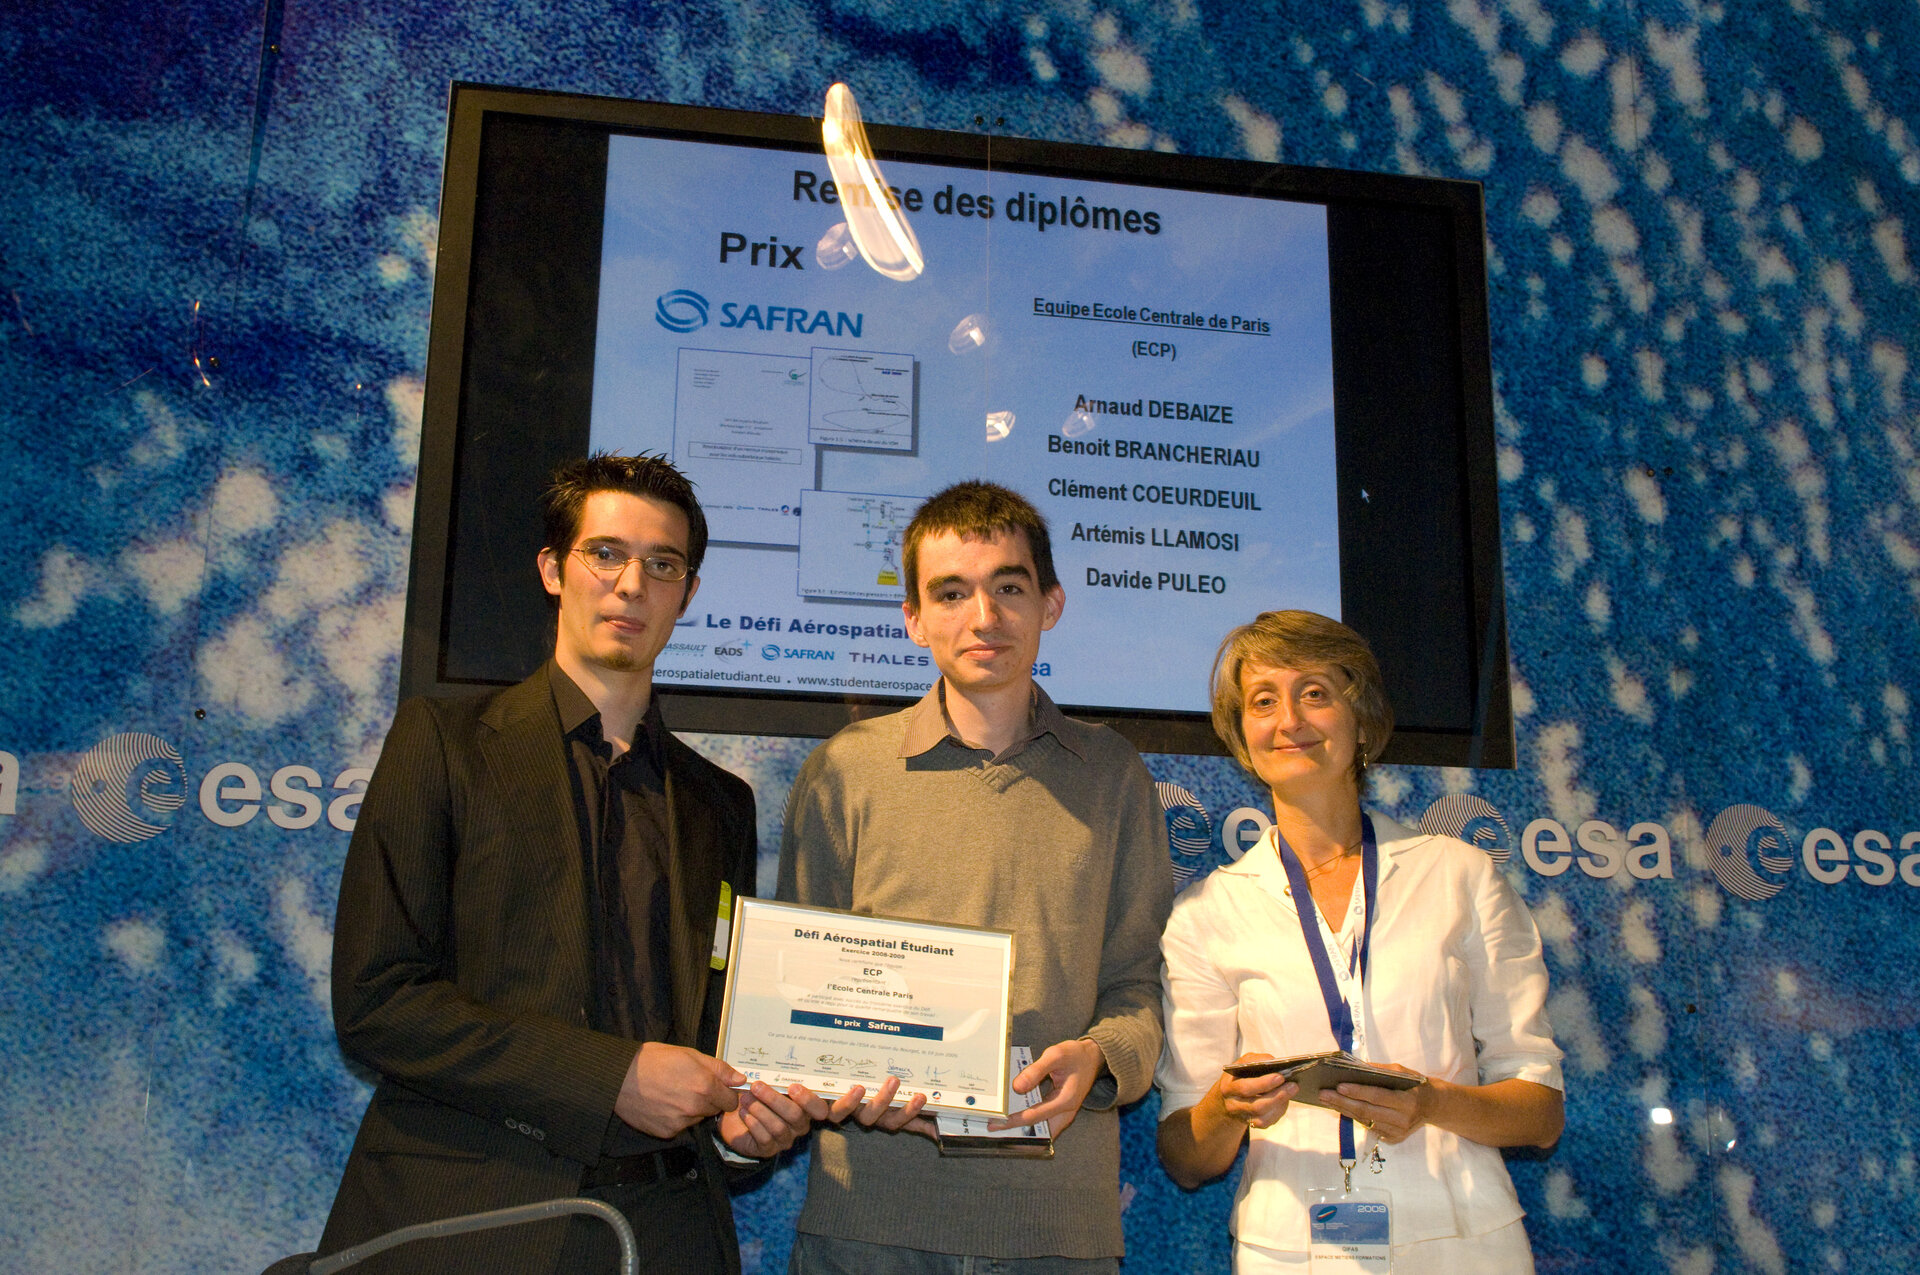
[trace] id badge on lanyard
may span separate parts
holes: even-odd
[[[1340,1117],[1340,1185],[1309,1189],[1306,1201],[1310,1225],[1309,1252],[1312,1275],[1385,1275],[1392,1270],[1391,1197],[1385,1189],[1354,1187],[1352,1179],[1358,1160],[1352,1119]],[[1276,829],[1276,848],[1287,875],[1304,941],[1316,973],[1337,1047],[1351,1052],[1355,1039],[1355,1006],[1348,1001],[1334,972],[1333,959],[1302,863]],[[1364,896],[1363,927],[1348,970],[1362,988],[1367,978],[1372,924],[1377,902],[1378,848],[1372,820],[1363,813],[1362,867]],[[1379,1172],[1382,1163],[1377,1146],[1371,1148],[1373,1172]]]
[[[1385,1275],[1392,1270],[1391,1228],[1391,1203],[1389,1193],[1382,1189],[1354,1188],[1317,1188],[1307,1191],[1307,1205],[1310,1224],[1310,1268],[1313,1275]]]

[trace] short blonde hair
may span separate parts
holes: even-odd
[[[1296,670],[1338,668],[1348,680],[1344,693],[1355,711],[1361,744],[1355,756],[1356,778],[1383,753],[1392,734],[1394,721],[1377,661],[1364,637],[1348,626],[1318,613],[1302,610],[1267,611],[1227,634],[1216,655],[1212,673],[1212,725],[1242,767],[1254,772],[1243,728],[1242,672],[1249,666]]]

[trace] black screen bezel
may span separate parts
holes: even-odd
[[[1121,150],[971,133],[869,125],[878,158],[1299,200],[1327,206],[1332,283],[1343,615],[1379,654],[1399,722],[1384,762],[1512,768],[1514,749],[1505,629],[1481,187],[1476,183]],[[818,120],[456,83],[452,88],[400,684],[402,694],[449,694],[518,681],[551,650],[551,617],[531,566],[540,535],[535,497],[553,463],[586,450],[607,136],[624,132],[819,154]],[[901,707],[902,699],[661,687],[662,710],[674,730],[824,737],[851,720]],[[1146,752],[1223,754],[1206,714],[1063,705],[1076,716],[1110,725]],[[448,675],[476,642],[515,653],[487,676]],[[542,254],[502,253],[500,243],[539,237]],[[513,145],[516,127],[539,132],[542,145]],[[1409,569],[1440,556],[1447,569]]]

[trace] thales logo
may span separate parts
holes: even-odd
[[[99,837],[124,844],[148,840],[167,830],[174,815],[186,802],[184,763],[180,754],[170,743],[145,733],[125,733],[108,737],[82,756],[73,772],[70,787],[72,803],[82,822]]]
[[[687,289],[676,289],[663,294],[656,300],[656,321],[663,327],[673,332],[686,334],[705,326],[709,317],[709,306],[705,296]]]

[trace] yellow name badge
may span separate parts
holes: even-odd
[[[719,897],[716,926],[709,966],[716,971],[725,969],[730,946],[733,904],[733,894],[729,883],[722,880]]]

